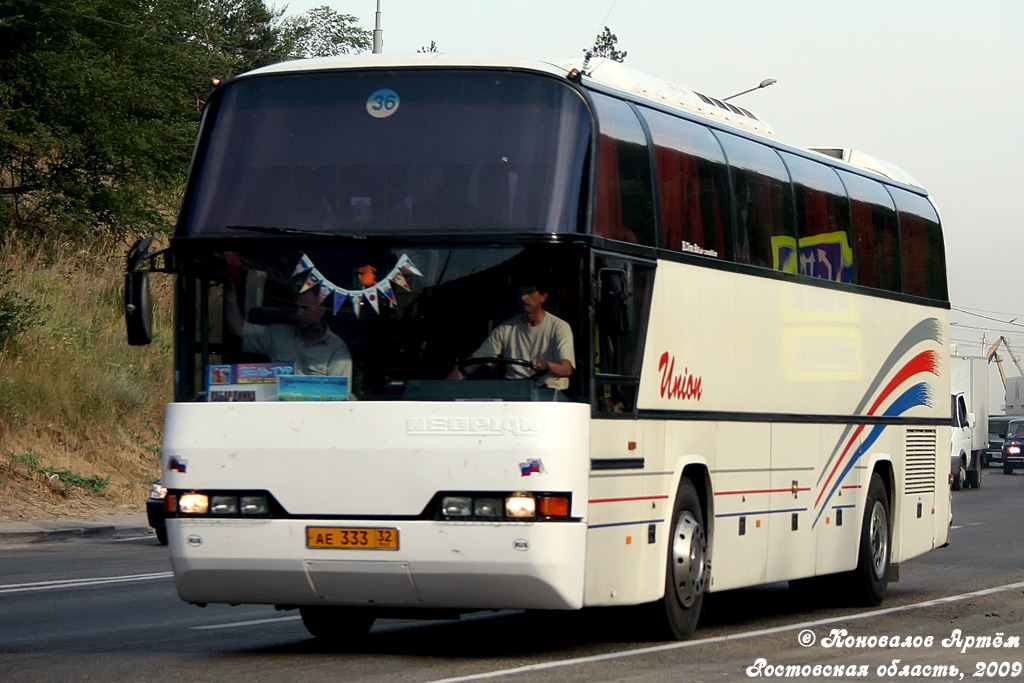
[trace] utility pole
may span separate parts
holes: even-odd
[[[372,50],[373,54],[378,54],[382,53],[382,46],[383,42],[381,24],[381,17],[380,0],[377,1],[375,20],[375,28],[373,32],[373,45]]]

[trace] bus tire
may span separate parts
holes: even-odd
[[[663,635],[669,639],[687,640],[697,628],[707,584],[708,574],[707,540],[700,501],[693,483],[684,477],[680,483],[677,493],[672,518],[672,532],[668,543],[666,576],[664,597],[657,604],[663,620]]]
[[[872,474],[868,490],[859,546],[858,563],[857,568],[844,576],[848,594],[857,606],[876,606],[881,603],[887,588],[891,556],[891,529],[889,500],[881,477],[877,472]]]
[[[373,625],[375,618],[374,614],[368,610],[333,606],[305,606],[299,608],[300,613],[303,624],[309,633],[316,638],[341,644],[348,642],[360,640],[366,636]]]

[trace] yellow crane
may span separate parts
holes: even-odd
[[[1024,378],[1024,371],[1019,360],[1010,347],[1008,342],[1004,336],[1000,336],[998,340],[992,345],[986,355],[989,362],[995,360],[1005,391],[1007,384],[1006,374],[1002,365],[1002,360],[997,352],[1000,345],[1004,346],[1007,352],[1013,361],[1020,375]]]

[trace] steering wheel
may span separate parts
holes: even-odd
[[[486,377],[468,373],[467,368],[471,366],[489,365],[494,367],[494,373],[496,378],[500,379],[504,378],[506,372],[507,366],[512,365],[524,366],[533,369],[533,364],[531,360],[513,358],[501,356],[493,357],[480,357],[476,358],[472,357],[461,360],[457,365],[458,370],[465,376],[470,379],[486,379]],[[535,379],[545,373],[537,372],[530,376],[529,379]]]

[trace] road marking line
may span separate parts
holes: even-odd
[[[979,590],[969,593],[852,615],[831,618],[729,635],[641,648],[619,652],[530,665],[463,676],[435,680],[429,683],[459,683],[507,676],[617,659],[639,655],[656,653],[739,640],[832,624],[869,618],[930,607],[1013,590],[1024,588],[1024,581],[992,588]]]
[[[104,577],[81,579],[68,579],[16,584],[0,585],[0,594],[8,594],[22,592],[84,587],[88,586],[156,580],[169,578],[173,577],[173,572],[160,572],[149,574],[120,576],[112,577]]]
[[[189,628],[192,630],[214,630],[241,627],[297,620],[301,618],[299,615],[293,615],[289,616],[279,617],[220,624],[199,626],[193,626]]]
[[[215,630],[241,627],[301,619],[301,615],[290,615],[292,616],[279,617],[228,623],[190,627],[191,630]],[[378,620],[370,633],[380,633],[407,630],[411,628],[422,628],[432,626],[437,622],[432,620],[424,621],[415,621],[411,624],[406,620],[396,620],[404,623],[381,625],[383,620]],[[460,621],[465,622],[487,619],[502,618],[508,614],[493,614],[487,613],[475,615],[470,614],[463,617]],[[385,620],[390,622],[395,620]]]

